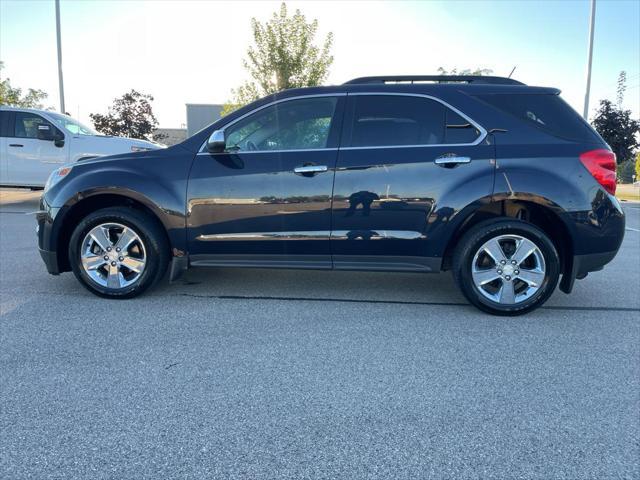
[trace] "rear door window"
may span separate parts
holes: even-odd
[[[477,140],[480,135],[480,131],[471,122],[449,108],[446,108],[445,143],[448,144],[470,144]]]
[[[551,135],[565,139],[581,142],[590,142],[599,141],[597,136],[586,122],[565,102],[558,95],[548,94],[484,94],[477,97],[502,111],[511,114],[529,125],[537,128]]]
[[[470,122],[441,103],[431,99],[417,96],[399,95],[354,95],[350,98],[351,128],[345,130],[345,137],[342,143],[343,147],[375,147],[412,146],[473,143],[481,133]]]

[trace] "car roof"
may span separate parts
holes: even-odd
[[[452,83],[367,83],[363,84],[348,84],[333,86],[311,87],[296,88],[283,91],[273,95],[273,99],[300,96],[336,93],[362,93],[369,92],[376,93],[393,92],[411,94],[434,95],[447,92],[462,92],[470,95],[493,94],[559,94],[560,90],[556,88],[511,84],[474,84]]]
[[[40,109],[21,107],[8,106],[4,105],[0,105],[0,110],[7,111],[17,111],[21,112],[38,113],[55,113],[57,112],[52,112],[44,109]]]

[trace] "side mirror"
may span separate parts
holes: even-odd
[[[226,146],[224,132],[223,130],[215,130],[211,135],[208,140],[207,144],[207,148],[208,152],[213,153],[221,153],[225,151]]]
[[[37,126],[37,137],[39,140],[50,141],[54,141],[54,132],[50,125],[45,124],[41,124]]]
[[[65,138],[64,134],[59,131],[58,130],[54,136],[54,145],[59,148],[63,147],[65,143]]]

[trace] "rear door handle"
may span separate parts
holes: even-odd
[[[326,172],[328,171],[328,167],[324,165],[307,165],[303,166],[294,168],[294,173],[304,175],[313,175],[313,174]]]
[[[22,147],[25,145],[21,144],[9,144],[10,147]]]
[[[445,167],[451,167],[455,166],[459,164],[466,164],[471,162],[471,157],[452,155],[443,155],[443,156],[436,158],[435,161],[436,164]]]

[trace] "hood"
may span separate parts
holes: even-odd
[[[81,164],[99,163],[112,161],[136,159],[151,159],[160,156],[172,155],[177,150],[185,150],[180,148],[176,149],[177,145],[172,147],[160,146],[157,144],[150,142],[139,140],[128,139],[119,137],[112,137],[112,139],[125,140],[129,141],[126,145],[125,152],[109,155],[100,156],[86,159],[87,160],[80,160]],[[137,152],[130,151],[130,145],[144,145],[148,150]],[[152,144],[152,148],[147,146]]]
[[[103,143],[109,147],[121,149],[123,151],[131,151],[131,147],[137,147],[146,150],[153,150],[161,148],[166,148],[166,146],[161,144],[145,140],[122,137],[106,136],[99,135],[92,137],[95,141]]]

